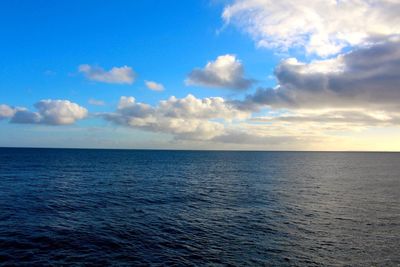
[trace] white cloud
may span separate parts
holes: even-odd
[[[354,140],[362,136],[369,141],[368,132],[373,129],[399,129],[400,123],[400,37],[399,19],[400,2],[396,0],[345,0],[341,1],[331,0],[235,0],[224,9],[223,18],[228,23],[234,24],[251,35],[258,45],[283,51],[290,49],[304,48],[306,52],[329,58],[302,62],[294,58],[285,59],[275,68],[274,75],[278,84],[273,88],[260,88],[254,93],[249,95],[242,101],[231,101],[238,109],[256,111],[261,114],[267,111],[272,115],[253,117],[236,125],[213,139],[218,142],[237,143],[242,141],[249,144],[254,143],[292,143],[298,150],[300,144],[306,144],[307,150],[319,141],[323,148],[345,148],[356,147]],[[357,147],[365,147],[365,143],[360,142]]]
[[[87,79],[94,81],[102,82],[106,83],[123,84],[131,84],[134,82],[136,75],[132,68],[127,66],[118,67],[114,67],[108,71],[105,71],[103,68],[95,66],[91,66],[87,64],[83,64],[79,66],[79,72],[83,73]]]
[[[196,85],[209,87],[226,88],[240,90],[248,89],[254,82],[253,80],[244,77],[244,71],[242,63],[237,59],[235,55],[226,54],[226,55],[218,56],[215,61],[208,62],[203,69],[194,69],[188,76],[185,82],[188,85]]]
[[[7,118],[8,118],[12,117],[15,113],[16,112],[15,109],[7,105],[1,104],[0,105],[0,120]]]
[[[99,100],[91,98],[91,99],[88,100],[88,103],[91,105],[100,106],[104,106],[105,104],[106,103],[102,100]]]
[[[237,0],[226,6],[222,15],[225,22],[234,24],[250,34],[260,47],[279,48],[285,50],[292,47],[304,47],[308,53],[315,53],[321,56],[327,56],[339,53],[344,47],[357,46],[372,42],[376,38],[400,34],[400,2],[396,0],[344,0],[340,1],[334,0]]]
[[[179,139],[208,140],[224,133],[224,121],[238,120],[248,118],[250,114],[247,112],[237,110],[223,99],[218,97],[199,99],[189,94],[187,97],[179,99],[173,96],[167,100],[160,101],[159,105],[154,107],[150,105],[138,102],[132,97],[121,97],[116,113],[107,113],[101,115],[106,119],[118,124],[146,130],[150,131],[168,133]]]
[[[200,99],[190,94],[184,98],[179,99],[173,96],[167,100],[161,101],[158,108],[164,115],[169,117],[190,118],[217,119],[217,118],[226,120],[243,119],[248,118],[250,114],[247,112],[241,111],[237,109],[221,97],[212,97]]]
[[[86,117],[88,113],[87,109],[84,108],[75,103],[71,102],[67,100],[52,100],[42,100],[36,103],[35,106],[38,111],[34,112],[28,110],[24,108],[18,108],[13,116],[12,115],[11,122],[14,123],[24,123],[37,124],[58,125],[62,125],[73,124],[78,120],[82,119]]]
[[[164,86],[160,83],[159,83],[152,81],[145,81],[145,84],[148,89],[155,91],[162,91],[164,90]]]

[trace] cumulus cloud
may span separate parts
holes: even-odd
[[[209,61],[203,69],[194,69],[188,76],[185,82],[188,85],[196,85],[208,87],[227,88],[231,89],[240,90],[248,89],[255,81],[244,77],[244,69],[242,63],[237,59],[235,55],[226,54],[226,55],[218,56],[215,61]]]
[[[244,112],[237,109],[233,106],[225,101],[222,97],[211,97],[207,98],[199,99],[190,94],[184,98],[179,99],[173,96],[166,100],[160,101],[159,110],[164,114],[169,117],[191,118],[216,119],[232,120],[235,119],[243,119],[247,118],[250,114],[248,112]]]
[[[238,143],[242,140],[247,143],[280,143],[306,143],[312,146],[314,140],[322,140],[321,144],[323,148],[329,144],[336,148],[340,143],[344,147],[352,143],[351,133],[364,131],[368,129],[397,129],[400,125],[400,33],[399,22],[400,2],[392,0],[371,1],[367,0],[348,1],[320,0],[301,1],[289,0],[276,1],[268,0],[234,0],[226,6],[222,15],[226,23],[235,25],[251,35],[258,46],[291,52],[303,48],[307,54],[318,55],[309,57],[310,61],[302,62],[294,58],[285,59],[276,67],[274,73],[277,83],[274,88],[260,88],[254,93],[248,95],[243,99],[229,102],[240,110],[246,110],[259,113],[245,122],[213,139],[219,142]]]
[[[0,107],[0,120],[12,117],[15,113],[15,109],[7,105],[3,104],[1,104]]]
[[[167,100],[160,101],[157,106],[153,106],[143,103],[137,102],[135,98],[131,97],[121,97],[117,110],[113,113],[109,113],[101,114],[105,119],[121,125],[157,132],[168,133],[179,139],[204,140],[208,140],[224,133],[224,126],[223,121],[231,121],[237,119],[241,119],[248,118],[250,114],[248,112],[240,111],[236,109],[222,98],[218,97],[214,97],[199,99],[189,94],[187,97],[179,99],[173,96]]]
[[[83,73],[87,79],[94,81],[107,83],[120,84],[131,84],[134,82],[136,75],[132,68],[127,66],[118,67],[114,67],[108,71],[107,71],[102,68],[97,66],[92,66],[87,64],[83,64],[79,66],[79,72]]]
[[[23,108],[16,110],[16,111],[14,115],[11,119],[10,121],[11,123],[26,124],[33,124],[40,123],[41,119],[40,115],[39,113],[30,111],[24,108]]]
[[[20,108],[16,109],[15,113],[11,118],[10,122],[15,123],[40,124],[55,125],[62,125],[73,124],[78,120],[82,119],[86,117],[89,112],[84,108],[75,103],[71,102],[67,100],[41,100],[34,105],[38,112],[33,112],[28,110],[24,108]]]
[[[152,81],[145,81],[145,84],[148,89],[155,91],[162,91],[164,90],[164,86],[160,83],[159,83]]]
[[[332,59],[312,62],[307,64],[293,59],[285,60],[276,68],[275,73],[278,83],[276,88],[258,89],[254,94],[247,96],[246,100],[238,104],[244,107],[250,107],[256,105],[265,105],[274,108],[303,109],[340,108],[356,108],[380,110],[395,110],[400,111],[400,41],[392,40],[356,50]]]
[[[344,1],[328,0],[237,0],[225,7],[222,16],[226,23],[232,23],[250,34],[260,47],[277,48],[285,50],[292,47],[304,47],[308,53],[315,53],[321,56],[327,56],[339,53],[345,47],[362,45],[378,37],[400,34],[400,15],[400,2],[396,0],[381,0],[377,1],[367,0],[348,0]]]

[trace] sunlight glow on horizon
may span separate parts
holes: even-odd
[[[91,0],[85,0],[80,7],[63,0],[38,7],[36,13],[30,12],[34,4],[27,1],[22,7],[14,3],[0,3],[0,22],[8,27],[0,28],[0,33],[7,42],[1,43],[0,83],[0,146],[119,148],[257,150],[385,151],[400,151],[400,18],[395,10],[400,10],[400,2],[381,0],[373,4],[366,0],[356,1],[298,1],[284,0],[280,4],[271,0],[231,0],[224,4],[184,3],[176,5],[151,1],[122,2],[97,5]]]

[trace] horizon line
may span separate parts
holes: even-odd
[[[0,146],[0,149],[59,149],[82,150],[123,150],[127,151],[131,150],[140,151],[186,151],[191,152],[189,151],[200,152],[297,152],[302,153],[306,152],[315,153],[400,153],[400,151],[396,151],[362,150],[257,150],[235,149],[185,149],[163,148],[105,148],[98,147],[100,148],[84,147],[43,147],[25,146],[27,147],[21,146]]]

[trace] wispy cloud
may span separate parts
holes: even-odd
[[[102,68],[97,66],[92,66],[87,64],[83,64],[79,66],[79,72],[83,73],[87,79],[94,81],[107,83],[120,84],[132,84],[135,80],[136,75],[132,68],[127,66],[118,67],[114,67],[107,71]]]
[[[152,81],[145,81],[145,84],[148,89],[155,91],[163,91],[165,89],[163,85],[163,84]]]
[[[88,102],[90,105],[99,106],[104,106],[105,104],[106,103],[102,100],[99,100],[91,98],[88,100]]]
[[[55,71],[51,70],[45,70],[44,73],[44,75],[49,76],[53,76],[57,74]]]
[[[374,38],[378,36],[382,37],[400,34],[400,16],[400,2],[392,0],[371,1],[367,0],[351,1],[305,0],[283,0],[279,1],[271,0],[237,0],[225,7],[222,16],[226,23],[232,23],[250,34],[259,46],[286,50],[293,47],[304,47],[308,53],[314,53],[321,56],[327,56],[339,53],[344,48],[350,46],[357,46],[372,42]]]

